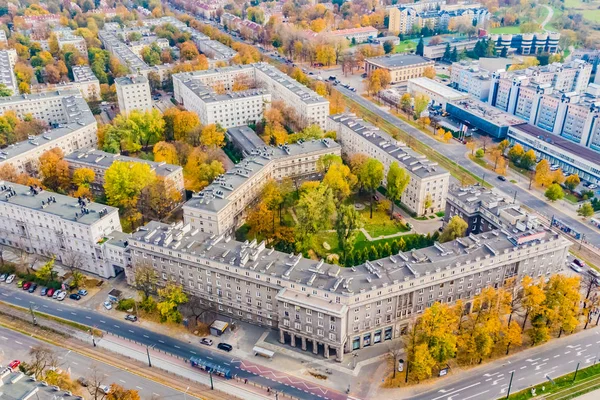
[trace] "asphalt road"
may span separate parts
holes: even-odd
[[[61,302],[40,296],[38,292],[31,294],[18,288],[13,284],[0,283],[0,301],[27,308],[31,306],[34,310],[97,328],[104,331],[135,341],[146,346],[154,346],[154,348],[186,359],[195,356],[205,357],[213,362],[232,369],[232,373],[264,386],[269,387],[276,392],[282,392],[301,399],[315,399],[316,395],[319,399],[345,400],[349,398],[344,394],[299,378],[244,360],[233,358],[226,352],[216,349],[216,342],[213,347],[209,347],[187,343],[141,327],[135,323],[110,317],[105,314],[78,307],[75,300],[67,299]],[[205,373],[199,370],[199,374]]]
[[[438,141],[393,115],[375,105],[358,94],[339,85],[335,88],[346,96],[368,109],[381,118],[405,131],[420,141],[479,177],[485,176],[485,180],[510,197],[516,193],[516,197],[520,202],[549,219],[555,216],[571,227],[585,235],[585,240],[600,248],[600,234],[590,226],[583,223],[576,219],[564,214],[546,202],[534,196],[527,191],[509,182],[496,179],[496,174],[465,158],[466,148],[458,144],[441,145]]]
[[[96,367],[99,373],[105,377],[102,383],[109,386],[113,383],[119,384],[127,389],[136,389],[143,399],[194,399],[191,395],[185,395],[181,392],[148,379],[144,378],[120,368],[116,368],[110,365],[102,363],[79,354],[72,352],[60,347],[50,345],[26,335],[4,328],[0,328],[0,364],[6,365],[13,360],[27,361],[31,358],[27,355],[31,348],[40,345],[51,348],[57,355],[60,363],[58,369],[69,370],[73,380],[80,377],[89,378],[92,366]]]

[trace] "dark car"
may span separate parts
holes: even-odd
[[[48,291],[48,288],[44,287],[42,287],[40,293],[41,296],[46,296]]]
[[[28,290],[29,293],[32,293],[37,289],[38,285],[36,283],[32,283]]]
[[[505,177],[501,175],[500,175],[496,178],[502,181],[506,181],[506,177]]]
[[[227,352],[230,352],[232,350],[232,346],[230,344],[224,343],[219,343],[217,346],[217,348],[223,350]]]
[[[25,282],[22,286],[22,290],[29,290],[30,286],[31,288],[32,283],[30,282]]]
[[[47,297],[52,297],[55,292],[55,289],[51,288],[49,288],[46,293]]]
[[[578,259],[574,259],[573,262],[577,265],[581,267],[584,267],[585,266],[584,262]]]
[[[69,296],[70,299],[79,300],[81,299],[81,297],[79,294],[75,293],[74,293]]]
[[[133,322],[136,322],[138,318],[137,317],[137,316],[131,314],[127,314],[129,315],[126,315],[125,320]]]
[[[86,378],[82,377],[79,377],[77,380],[78,383],[83,387],[87,387],[89,386],[89,382]]]

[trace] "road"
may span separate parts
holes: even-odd
[[[29,361],[28,351],[33,347],[43,345],[52,349],[58,357],[60,364],[57,368],[70,371],[72,379],[90,376],[92,366],[96,367],[100,375],[104,375],[105,379],[102,383],[109,386],[113,383],[119,384],[127,389],[136,389],[143,399],[172,399],[176,400],[189,398],[196,399],[196,397],[181,392],[151,380],[146,379],[128,371],[108,365],[60,347],[50,345],[26,335],[4,328],[0,328],[0,363],[6,365],[13,360]]]
[[[542,23],[540,24],[542,29],[544,29],[546,32],[545,26],[552,20],[554,12],[553,8],[547,5],[540,5],[548,10],[548,14]]]
[[[579,363],[580,368],[585,368],[599,361],[600,328],[588,328],[588,330],[553,341],[540,347],[519,353],[497,365],[480,368],[470,373],[462,373],[455,379],[451,376],[439,382],[433,390],[411,397],[416,400],[461,400],[496,399],[506,396],[512,373],[514,373],[511,389],[511,394],[540,383],[549,378],[555,378],[574,371]]]
[[[232,373],[278,392],[282,392],[301,399],[312,399],[316,397],[326,400],[347,400],[346,395],[320,385],[263,366],[247,360],[233,358],[224,351],[217,350],[216,346],[210,347],[187,343],[141,327],[128,321],[113,318],[104,314],[77,306],[74,300],[66,299],[62,302],[40,296],[39,292],[32,294],[17,288],[15,284],[0,283],[0,300],[6,303],[16,305],[27,308],[31,306],[38,311],[82,324],[88,325],[137,342],[146,346],[154,346],[154,348],[186,359],[192,356],[198,356],[207,358],[213,362],[232,369]]]
[[[347,97],[356,102],[386,121],[398,127],[428,146],[434,149],[439,153],[463,167],[475,175],[481,177],[485,176],[488,182],[492,182],[494,186],[508,197],[513,197],[516,191],[518,201],[545,217],[551,219],[553,215],[581,233],[585,235],[585,240],[600,248],[600,234],[590,226],[583,224],[578,220],[563,213],[546,202],[533,195],[526,190],[507,181],[496,180],[496,174],[478,165],[465,157],[466,149],[463,145],[453,143],[441,145],[438,141],[397,117],[382,109],[358,94],[339,85],[335,88]]]

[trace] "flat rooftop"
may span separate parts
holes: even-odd
[[[16,103],[24,103],[35,102],[45,100],[57,100],[61,102],[63,107],[63,117],[68,121],[63,124],[59,124],[54,128],[40,135],[27,140],[10,145],[0,150],[0,162],[22,154],[36,148],[41,144],[55,140],[83,127],[90,125],[96,126],[97,123],[87,103],[83,98],[79,90],[73,89],[69,90],[64,90],[23,95],[0,98],[0,106],[9,106]]]
[[[244,270],[259,272],[281,279],[339,294],[353,295],[364,289],[369,290],[395,284],[401,285],[412,280],[424,277],[429,274],[449,269],[454,265],[473,262],[477,259],[484,259],[500,255],[507,251],[513,251],[520,245],[552,240],[564,240],[556,233],[541,227],[535,230],[514,234],[501,230],[465,237],[443,244],[437,243],[433,246],[417,250],[408,250],[392,256],[369,262],[350,268],[344,268],[320,261],[303,258],[301,254],[289,254],[265,248],[265,244],[254,241],[244,243],[229,239],[222,235],[216,237],[197,231],[190,231],[190,226],[181,223],[171,226],[157,221],[153,221],[132,234],[131,244],[137,247],[145,243],[190,254],[193,258],[213,260]]]
[[[596,166],[600,165],[600,153],[583,146],[581,146],[562,137],[548,132],[533,125],[524,123],[518,125],[512,126],[511,129],[520,132],[544,142],[557,148],[557,149],[565,151],[566,154],[570,154],[578,156],[592,163],[596,164]]]
[[[432,92],[436,93],[441,96],[448,100],[457,100],[462,99],[468,97],[468,95],[462,92],[460,92],[445,85],[426,77],[419,77],[417,78],[409,79],[409,85],[412,83]]]
[[[481,101],[469,98],[456,101],[452,101],[448,103],[473,115],[484,119],[498,126],[511,126],[525,123],[524,120],[516,116],[512,115]]]
[[[9,182],[0,181],[0,204],[7,203],[17,206],[50,214],[58,217],[64,220],[75,222],[86,225],[91,225],[102,219],[105,215],[117,212],[117,208],[112,207],[86,200],[82,204],[76,198],[45,191],[40,188],[34,188]],[[84,212],[84,208],[88,211]]]
[[[253,149],[265,146],[265,142],[256,134],[256,132],[247,126],[240,126],[228,128],[227,133],[238,146],[244,151],[248,153]]]
[[[416,176],[423,178],[443,175],[448,174],[447,170],[430,161],[423,155],[416,153],[405,144],[396,140],[376,127],[351,114],[339,114],[327,117],[337,122],[341,123],[363,137],[377,147],[383,150],[396,160],[398,161],[399,165],[406,169]]]
[[[225,59],[227,60],[233,58],[237,53],[236,51],[220,42],[215,40],[202,40],[198,44],[202,52],[211,52],[214,54],[208,54],[209,58],[216,59]]]
[[[216,213],[229,203],[229,197],[233,192],[242,187],[251,177],[255,175],[273,160],[290,156],[297,156],[303,154],[309,154],[318,151],[329,149],[339,149],[339,144],[330,139],[322,139],[318,140],[313,140],[295,144],[283,145],[276,147],[264,145],[251,151],[249,156],[245,158],[224,174],[215,179],[212,183],[199,192],[193,195],[192,199],[185,203],[185,207],[192,207],[214,212]]]
[[[295,95],[302,101],[307,104],[328,103],[328,100],[318,94],[306,86],[301,84],[272,65],[262,62],[260,63],[252,64],[256,69],[262,72],[285,87]]]
[[[148,79],[142,75],[136,75],[138,76],[131,75],[126,76],[120,77],[115,79],[115,84],[122,86],[136,84],[143,84],[148,83]]]
[[[87,82],[98,81],[97,77],[95,76],[90,67],[86,65],[80,66],[73,66],[72,69],[74,80],[76,82]]]
[[[245,98],[262,97],[269,94],[268,90],[261,88],[251,89],[240,91],[229,91],[225,93],[216,93],[213,88],[195,79],[189,79],[181,82],[194,93],[202,102],[207,103],[219,102]]]
[[[399,54],[394,55],[387,55],[376,57],[366,59],[366,61],[372,64],[385,68],[392,69],[396,69],[409,67],[417,65],[425,64],[429,64],[433,65],[434,62],[421,56],[409,54],[410,55]]]
[[[177,165],[168,164],[164,162],[158,162],[120,155],[121,154],[114,154],[95,149],[80,149],[69,154],[65,155],[64,159],[69,163],[82,164],[97,168],[108,169],[115,161],[132,162],[140,163],[148,165],[158,176],[167,177],[174,172],[182,169],[182,167]]]
[[[69,395],[63,390],[56,391],[52,387],[47,385],[45,386],[38,382],[33,380],[28,376],[24,376],[12,384],[13,379],[17,378],[23,373],[16,371],[7,374],[2,380],[1,392],[0,397],[7,400],[16,400],[25,398],[39,400],[54,400],[58,399],[69,400],[74,400],[80,398],[77,396]]]

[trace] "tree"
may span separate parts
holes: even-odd
[[[342,205],[338,210],[335,225],[339,245],[342,252],[342,258],[347,266],[353,266],[348,264],[346,258],[349,253],[353,249],[358,229],[362,228],[362,220],[360,214],[353,205]]]
[[[426,110],[429,104],[430,100],[430,99],[427,95],[420,93],[418,93],[414,98],[414,116],[419,119],[422,113],[422,112]]]
[[[65,193],[69,186],[70,182],[70,174],[68,164],[63,158],[64,156],[62,150],[59,148],[53,148],[43,153],[39,159],[39,170],[42,177],[42,181],[44,185],[54,191],[58,192]]]
[[[525,276],[522,280],[521,284],[523,289],[523,295],[522,304],[526,312],[521,326],[524,331],[528,317],[529,316],[537,316],[542,310],[544,301],[546,297],[543,288],[544,283],[542,279],[536,284],[531,276]]]
[[[213,158],[200,148],[195,148],[189,155],[184,168],[184,172],[185,186],[187,190],[198,191],[210,184],[216,177],[224,173],[225,171],[221,162]]]
[[[410,176],[405,169],[400,167],[398,163],[395,160],[390,166],[387,174],[386,195],[391,202],[390,219],[394,218],[393,217],[394,207],[395,202],[400,200],[410,181]]]
[[[183,291],[182,287],[170,281],[166,286],[167,287],[157,290],[161,301],[157,303],[157,308],[160,314],[162,322],[169,322],[180,323],[182,319],[181,313],[178,309],[178,306],[187,302],[188,301],[188,297]]]
[[[110,387],[109,393],[106,397],[106,400],[140,400],[140,397],[138,391],[131,389],[126,389],[119,385],[113,382]]]
[[[332,189],[333,192],[337,199],[341,201],[350,195],[353,187],[357,184],[357,179],[355,175],[351,173],[350,168],[345,165],[336,163],[330,166],[330,167],[323,179],[323,183]]]
[[[175,206],[181,202],[182,196],[180,192],[172,185],[174,184],[163,177],[157,177],[143,188],[139,197],[139,209],[142,213],[144,219],[155,220],[161,220],[168,216],[169,212],[175,208]]]
[[[142,299],[148,298],[151,294],[156,293],[156,289],[158,280],[157,273],[153,266],[148,262],[143,262],[135,265],[134,270],[134,285],[137,290],[142,294]]]
[[[89,168],[79,168],[74,171],[72,179],[73,184],[78,187],[84,187],[89,188],[91,184],[95,181],[95,173],[93,169]]]
[[[578,215],[582,216],[584,220],[586,217],[590,217],[594,214],[594,210],[590,202],[585,202],[577,211]]]
[[[551,184],[548,188],[545,193],[546,198],[553,202],[560,199],[564,198],[564,192],[560,185],[556,184]]]
[[[580,279],[578,276],[574,277],[570,277],[560,274],[556,274],[551,276],[545,287],[545,302],[544,300],[545,315],[547,319],[547,327],[559,330],[558,336],[559,338],[563,332],[572,333],[578,324],[578,318],[580,314],[579,303],[581,299],[580,286]]]
[[[38,269],[35,274],[38,279],[45,282],[49,282],[52,280],[55,273],[54,270],[54,258],[51,258],[50,260],[46,262],[43,266]]]
[[[576,188],[580,183],[580,179],[577,173],[572,175],[568,176],[565,180],[564,184],[570,191],[574,191]]]
[[[320,184],[313,189],[308,190],[301,194],[296,209],[297,222],[296,229],[298,243],[302,248],[307,245],[309,240],[313,234],[320,230],[326,229],[330,228],[331,218],[335,211],[336,207],[332,190],[324,184]]]
[[[537,165],[535,169],[536,173],[535,174],[535,182],[540,185],[544,186],[552,184],[553,179],[552,172],[550,169],[550,165],[547,159],[542,159]]]
[[[499,143],[497,147],[500,151],[503,155],[505,151],[510,145],[510,144],[509,140],[505,139]]]
[[[453,61],[452,59],[450,43],[448,42],[446,45],[446,46],[442,59],[445,61],[449,61],[447,62]]]
[[[265,237],[272,235],[275,229],[274,220],[276,214],[271,210],[269,208],[266,202],[261,201],[254,207],[249,212],[246,222],[249,227],[248,237],[253,237],[255,238],[260,236]]]
[[[454,240],[459,237],[464,236],[468,227],[467,223],[459,216],[455,214],[446,225],[443,230],[439,238],[442,243]]]
[[[175,165],[179,164],[179,159],[175,145],[164,141],[162,141],[155,144],[153,148],[154,161],[159,162],[163,162]]]
[[[127,115],[120,114],[113,120],[113,124],[109,125],[105,133],[104,144],[103,149],[111,153],[130,152],[137,152],[143,148],[147,148],[164,139],[165,123],[160,112],[156,109],[144,112],[134,110]]]
[[[471,151],[471,155],[474,155],[474,153],[477,148],[477,142],[476,142],[472,140],[466,143],[466,147]]]
[[[508,154],[508,158],[514,163],[519,163],[519,162],[521,158],[525,153],[523,148],[520,144],[516,144],[509,150]]]
[[[28,375],[32,375],[37,379],[43,379],[45,372],[49,369],[58,367],[59,363],[58,358],[52,349],[42,344],[31,347],[28,353],[30,358],[26,363],[22,363],[23,368]]]
[[[361,184],[361,187],[368,191],[371,194],[370,199],[370,217],[372,220],[373,214],[373,198],[378,187],[380,186],[384,176],[384,168],[382,163],[378,160],[370,157],[362,166],[358,173],[358,179]]]
[[[425,197],[423,203],[423,213],[424,215],[427,214],[427,209],[431,207],[433,203],[433,200],[431,194],[428,192]]]
[[[212,146],[223,147],[225,143],[225,133],[223,129],[219,126],[214,124],[210,124],[205,126],[202,130],[200,138],[202,145],[207,146]]]
[[[500,149],[496,148],[495,148],[490,151],[490,157],[494,163],[494,170],[496,170],[498,165],[498,161],[503,158],[503,155]]]
[[[400,101],[400,107],[404,112],[408,114],[412,107],[412,98],[410,94],[408,93],[404,93],[401,98]]]
[[[368,91],[373,94],[377,93],[381,90],[387,88],[391,81],[391,77],[388,71],[383,69],[377,69],[372,72],[368,78],[367,83]]]
[[[192,60],[196,59],[199,55],[198,49],[196,47],[194,43],[190,41],[185,41],[187,42],[182,43],[180,49],[181,58],[184,60]]]
[[[524,153],[519,162],[519,165],[523,168],[529,170],[535,165],[536,161],[536,157],[535,152],[531,149]]]
[[[7,88],[7,87],[4,83],[0,83],[0,97],[8,97],[13,95],[13,91]]]
[[[424,50],[424,41],[422,37],[421,37],[417,45],[415,53],[418,55],[423,56]]]
[[[330,95],[329,96],[329,109],[330,115],[333,115],[338,114],[344,112],[346,106],[345,105],[345,101],[343,96],[340,92],[336,91],[332,91]]]
[[[383,43],[383,48],[386,54],[394,53],[393,52],[395,47],[392,41],[388,40]]]
[[[424,68],[423,75],[426,77],[430,79],[434,79],[436,76],[436,72],[435,67],[431,66]]]
[[[436,363],[436,362],[429,351],[426,342],[421,344],[417,345],[411,353],[412,357],[409,358],[411,375],[418,382],[425,379],[429,378],[432,374],[432,370]]]
[[[340,156],[333,154],[327,154],[322,156],[317,160],[317,161],[316,165],[317,169],[320,173],[326,173],[332,165],[337,164],[343,164],[342,158]]]

